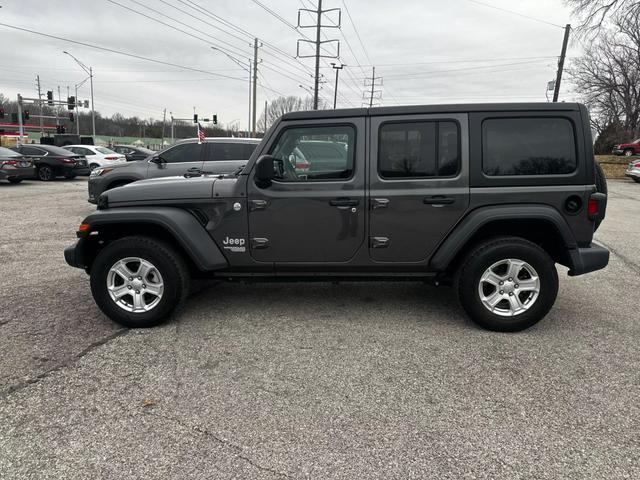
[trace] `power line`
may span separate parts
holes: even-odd
[[[373,63],[370,58],[365,47],[361,37],[357,29],[349,10],[345,0],[341,0],[345,8],[345,10],[358,39],[368,62],[371,64]]]
[[[469,2],[486,7],[501,11],[524,18],[534,21],[552,26],[563,29],[566,27],[551,22],[520,13],[515,11],[492,5],[476,0],[466,0]]]
[[[217,77],[240,81],[245,81],[245,79],[221,74],[205,70],[156,59],[149,58],[139,55],[121,51],[106,47],[95,45],[50,34],[8,24],[0,23],[0,26],[48,38],[66,42],[94,49],[141,60],[174,67],[185,70],[208,74]]]

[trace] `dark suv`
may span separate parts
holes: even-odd
[[[214,173],[230,173],[245,165],[252,152],[260,142],[260,139],[242,138],[208,138],[200,144],[197,139],[183,140],[142,160],[106,167],[97,168],[91,173],[88,185],[88,202],[95,203],[100,194],[110,189],[128,184],[142,179],[183,175],[190,169],[195,170],[208,171]]]
[[[79,242],[65,250],[66,262],[89,272],[94,299],[105,314],[124,325],[142,328],[160,323],[186,297],[191,276],[209,276],[222,279],[359,280],[385,279],[430,281],[453,286],[467,314],[484,328],[501,331],[520,331],[538,322],[551,309],[559,289],[556,263],[567,266],[572,277],[606,267],[610,252],[592,242],[594,231],[605,216],[606,184],[594,161],[588,113],[584,105],[565,103],[536,104],[492,104],[392,107],[288,113],[269,130],[243,170],[234,175],[189,175],[185,178],[147,180],[106,192],[98,199],[98,211],[88,216],[79,227]],[[329,159],[321,157],[327,142],[334,144]]]

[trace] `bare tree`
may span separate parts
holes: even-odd
[[[592,41],[585,50],[584,55],[573,61],[569,71],[577,88],[591,112],[593,126],[598,134],[614,125],[620,125],[626,135],[640,134],[640,11],[633,15],[618,13],[611,19],[611,25],[602,29],[599,36]]]
[[[573,13],[580,20],[580,24],[577,30],[585,36],[599,32],[603,26],[609,19],[620,15],[625,16],[627,15],[636,16],[640,13],[640,1],[636,0],[565,0],[566,4],[572,7]]]
[[[286,97],[279,97],[269,103],[267,107],[267,120],[266,125],[268,129],[280,116],[286,113],[297,111],[312,110],[313,108],[313,99],[310,97],[302,98],[294,96],[290,96]],[[263,127],[265,126],[265,112],[263,112],[257,122],[258,126]],[[319,109],[327,109],[326,103],[319,99]]]

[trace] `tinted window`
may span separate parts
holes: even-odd
[[[45,146],[41,148],[39,150],[43,150],[48,151],[50,155],[61,156],[69,156],[69,151],[63,148],[55,146]]]
[[[212,143],[209,152],[211,152],[206,160],[220,161],[235,160],[245,160],[249,158],[246,154],[245,145],[238,143]]]
[[[112,150],[107,148],[101,147],[95,147],[95,150],[100,153],[106,155],[115,153],[117,153]]]
[[[25,155],[41,156],[46,154],[46,152],[40,149],[34,147],[24,146],[20,148],[21,153]],[[66,152],[64,153],[68,155],[68,152],[64,151]]]
[[[271,155],[279,159],[279,181],[314,181],[344,179],[350,178],[354,170],[355,148],[355,129],[350,126],[324,126],[320,127],[309,127],[289,128],[284,131],[271,151]],[[324,151],[307,148],[309,144],[320,142],[325,147]],[[336,151],[345,153],[341,155],[335,153]]]
[[[170,163],[197,162],[201,162],[201,152],[202,144],[194,143],[186,143],[177,145],[161,153],[161,157]]]
[[[385,178],[400,178],[446,176],[454,175],[458,172],[460,163],[459,150],[459,136],[457,124],[453,122],[432,122],[423,122],[394,123],[382,125],[380,131],[378,162],[380,175]]]
[[[573,172],[576,168],[576,160],[574,134],[571,122],[563,118],[506,118],[485,120],[482,125],[483,157],[483,171],[488,175],[500,176],[509,175],[534,175],[567,174]]]

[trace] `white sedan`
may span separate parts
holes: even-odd
[[[100,167],[104,167],[111,166],[123,163],[126,163],[126,156],[104,147],[89,145],[70,145],[62,147],[65,149],[77,154],[85,156],[88,164],[91,170]]]

